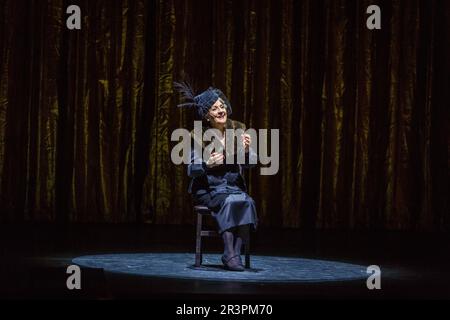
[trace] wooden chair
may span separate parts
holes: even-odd
[[[200,267],[202,263],[202,237],[220,237],[219,232],[212,230],[203,230],[203,216],[211,216],[211,211],[208,207],[200,205],[194,205],[194,213],[197,217],[196,232],[196,240],[195,263],[195,267]],[[247,239],[246,244],[243,244],[244,248],[245,260],[245,268],[250,269],[250,239]]]

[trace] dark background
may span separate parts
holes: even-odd
[[[280,128],[280,170],[276,176],[261,176],[256,168],[248,176],[251,196],[255,198],[262,227],[288,227],[306,229],[436,231],[449,231],[448,179],[449,33],[450,10],[448,1],[270,1],[264,0],[242,1],[179,0],[157,1],[46,1],[0,0],[0,222],[23,222],[193,224],[186,167],[173,165],[170,160],[170,133],[178,127],[192,127],[193,118],[187,111],[175,108],[179,99],[171,84],[187,73],[198,91],[214,85],[222,89],[233,104],[233,118],[246,123],[248,128]],[[72,32],[65,27],[66,7],[77,3],[82,9],[82,30]],[[366,29],[366,7],[372,4],[381,6],[382,30]]]

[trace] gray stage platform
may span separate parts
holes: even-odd
[[[132,254],[113,254],[81,256],[71,260],[76,264],[84,267],[95,268],[101,268],[106,272],[124,273],[151,277],[222,281],[257,282],[284,283],[305,282],[347,281],[368,278],[367,266],[332,261],[275,256],[252,256],[252,268],[242,272],[233,272],[225,270],[220,263],[220,254],[205,254],[203,258],[203,266],[197,269],[193,265],[194,253],[134,253]]]

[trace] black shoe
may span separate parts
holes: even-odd
[[[222,261],[225,267],[225,269],[232,271],[244,271],[245,269],[241,262],[240,255],[236,255],[231,257],[227,259],[227,258],[224,254],[222,257]]]

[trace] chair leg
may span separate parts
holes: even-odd
[[[200,267],[202,263],[202,252],[201,244],[202,246],[201,240],[202,220],[202,214],[197,213],[197,219],[196,238],[196,243],[195,262],[195,267]]]
[[[245,267],[246,269],[250,269],[250,238],[249,236],[244,246],[245,258]]]

